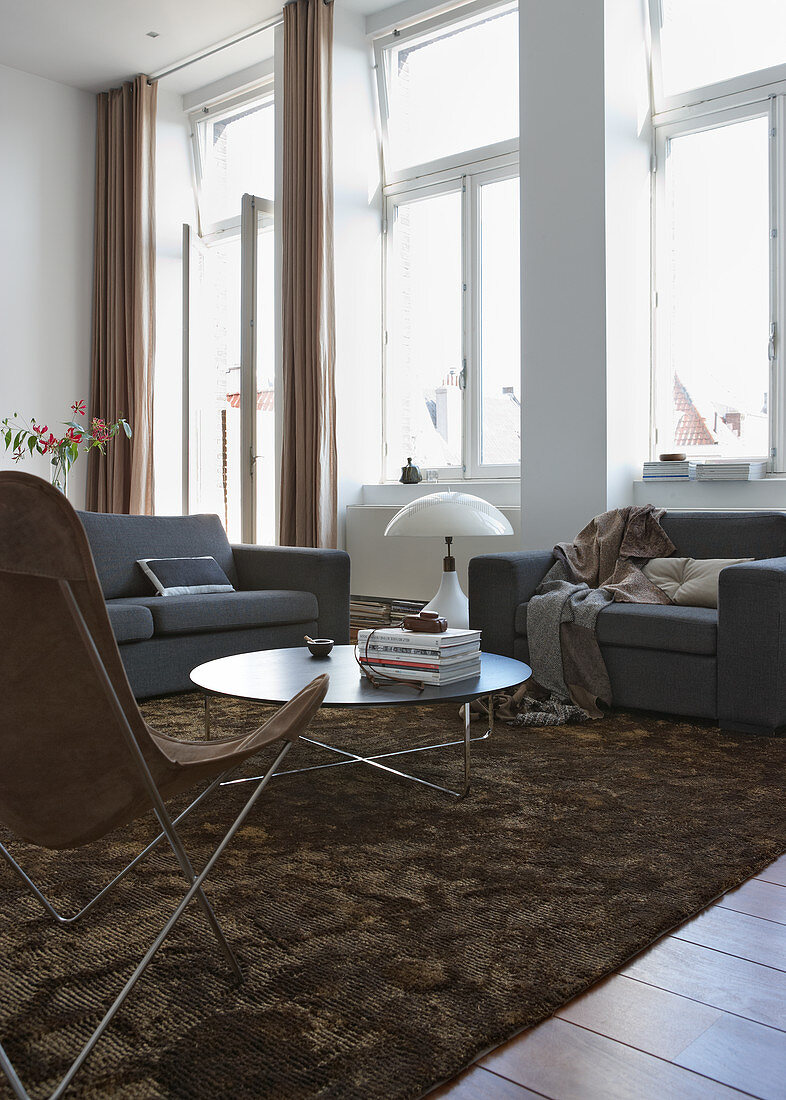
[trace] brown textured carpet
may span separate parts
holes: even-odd
[[[619,713],[590,725],[519,731],[501,727],[493,740],[475,747],[475,793],[462,804],[361,767],[345,767],[275,780],[215,874],[208,892],[246,971],[244,987],[235,989],[195,906],[189,910],[78,1077],[72,1095],[90,1097],[387,1100],[417,1097],[470,1062],[477,1053],[537,1021],[671,927],[778,856],[786,847],[782,794],[786,740],[720,734],[712,725]],[[50,1089],[184,891],[171,856],[161,852],[82,927],[63,932],[49,923],[0,866],[0,1037],[28,1086]],[[316,734],[345,747],[396,744],[460,733],[455,706],[363,712],[322,711]],[[146,823],[80,853],[53,855],[13,845],[25,865],[65,905],[73,905],[120,867],[153,828]],[[183,831],[196,864],[203,862],[248,788],[242,785],[211,801]],[[200,697],[184,696],[145,704],[148,719],[172,733],[199,735]],[[216,703],[217,733],[253,727],[264,709],[227,701]],[[412,768],[439,781],[458,779],[459,757],[450,751],[410,758]],[[289,756],[292,766],[322,759],[321,751],[300,747]]]

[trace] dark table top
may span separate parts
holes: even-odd
[[[330,674],[330,686],[323,706],[366,707],[468,700],[498,692],[528,680],[533,672],[527,664],[500,655],[481,653],[481,675],[440,687],[427,686],[421,692],[406,684],[390,684],[375,688],[361,672],[356,662],[352,645],[335,646],[328,658],[313,658],[305,646],[240,654],[218,659],[198,666],[191,673],[191,681],[207,693],[247,699],[260,702],[281,703],[287,701],[312,680],[323,673]]]

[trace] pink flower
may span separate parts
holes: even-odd
[[[86,406],[83,400],[79,399],[72,404],[71,409],[75,414],[80,415],[85,415],[86,410]]]

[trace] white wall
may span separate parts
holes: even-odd
[[[154,407],[155,510],[157,514],[180,514],[182,507],[182,224],[189,223],[196,229],[196,213],[193,187],[189,132],[180,94],[168,91],[163,82],[158,89],[156,148],[156,335]]]
[[[649,105],[643,0],[528,0],[520,5],[522,234],[522,529],[525,548],[547,547],[574,536],[595,513],[633,503],[633,481],[647,448],[649,413]]]
[[[593,514],[603,511],[606,503],[606,373],[604,203],[604,0],[528,0],[520,5],[520,147],[522,190],[522,524],[524,548],[548,547],[576,533]]]
[[[90,362],[93,236],[95,119],[95,97],[90,94],[0,65],[0,100],[5,106],[0,118],[0,146],[3,150],[3,169],[0,173],[0,206],[4,217],[0,282],[0,331],[3,335],[0,374],[0,417],[18,411],[25,419],[35,415],[57,432],[60,422],[70,417],[69,407],[75,398],[88,398]],[[69,480],[69,499],[78,506],[83,506],[86,462],[81,455]],[[48,460],[36,455],[23,461],[19,467],[49,479]],[[9,454],[0,449],[0,468],[14,466]]]
[[[337,438],[339,475],[339,546],[345,545],[345,507],[360,502],[363,482],[377,482],[381,475],[381,208],[380,171],[371,50],[365,35],[365,17],[336,4],[334,15],[333,102],[335,233]]]
[[[650,400],[650,181],[651,127],[647,44],[648,30],[646,0],[605,0],[605,72],[606,120],[605,139],[606,179],[605,188],[606,260],[607,508],[620,507],[633,503],[633,481],[641,476],[642,463],[648,456]]]

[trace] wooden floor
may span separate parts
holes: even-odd
[[[569,1100],[721,1100],[751,1096],[766,1100],[786,1100],[786,856],[639,955],[633,962],[560,1009],[554,1016],[483,1057],[454,1081],[430,1094],[429,1100],[525,1100],[536,1097]]]

